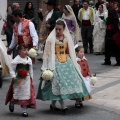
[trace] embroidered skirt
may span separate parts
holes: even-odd
[[[30,78],[30,93],[31,95],[30,99],[26,100],[21,100],[15,99],[13,98],[14,90],[13,91],[14,87],[13,89],[14,82],[12,81],[7,94],[6,97],[5,105],[7,105],[9,101],[10,102],[14,104],[23,105],[27,105],[27,107],[32,108],[36,108],[36,99],[35,95],[34,86],[32,80],[32,78]]]
[[[40,82],[37,95],[37,99],[44,100],[42,101],[49,100],[53,100],[70,99],[78,99],[83,98],[89,96],[89,94],[87,90],[86,86],[83,79],[74,66],[70,58],[68,57],[66,62],[62,63],[59,62],[56,56],[55,65],[56,67],[54,73],[54,78],[51,80],[46,82],[45,86],[41,89],[42,84],[42,80],[40,80]]]

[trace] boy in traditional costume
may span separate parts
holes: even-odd
[[[84,1],[83,6],[84,7],[80,9],[78,14],[78,18],[80,21],[82,26],[81,27],[81,31],[83,43],[83,46],[85,50],[85,53],[89,52],[88,51],[88,44],[89,42],[89,47],[90,53],[93,53],[93,41],[92,37],[93,37],[92,35],[93,31],[93,27],[95,16],[94,9],[90,7],[89,6],[89,2],[88,1]]]
[[[24,18],[23,19],[22,11],[20,10],[14,10],[12,14],[13,19],[15,22],[13,29],[13,33],[12,40],[7,52],[9,54],[11,54],[13,48],[17,45],[19,45],[23,43],[29,47],[29,49],[32,48],[36,48],[38,43],[38,36],[33,23],[31,21]]]

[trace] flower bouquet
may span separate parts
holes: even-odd
[[[96,78],[96,73],[95,75],[91,77],[90,82],[90,84],[94,86],[98,81],[97,76]]]
[[[53,77],[54,76],[52,71],[50,70],[46,70],[42,73],[41,77],[42,79],[47,81],[52,79]]]
[[[15,81],[13,82],[16,83],[18,86],[21,82],[21,81],[27,77],[28,71],[24,69],[23,70],[22,68],[18,70]]]
[[[32,58],[35,58],[37,55],[37,51],[33,48],[32,48],[28,51],[28,55]]]
[[[19,77],[24,79],[26,77],[28,72],[24,69],[19,69],[18,71],[18,75]]]

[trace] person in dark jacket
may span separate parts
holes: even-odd
[[[4,29],[5,29],[6,38],[7,38],[7,46],[9,46],[11,42],[11,39],[13,39],[11,38],[11,34],[10,31],[11,31],[11,27],[10,27],[11,24],[13,24],[15,22],[11,21],[12,6],[10,5],[7,6],[7,14],[6,16],[5,19],[2,20],[4,21],[4,25],[7,24],[7,28],[5,26]],[[9,24],[7,23],[7,20],[8,20]],[[9,21],[10,18],[10,21]],[[10,24],[10,25],[9,24]],[[8,27],[9,26],[9,27]],[[10,34],[9,33],[10,33]]]
[[[96,10],[98,10],[99,6],[99,5],[104,4],[104,1],[100,0],[99,0],[98,1],[95,6]]]
[[[24,12],[23,16],[27,19],[32,21],[34,24],[36,29],[37,26],[35,20],[35,11],[33,5],[33,3],[31,2],[27,2],[25,8],[24,7]]]
[[[115,9],[109,9],[108,12],[107,24],[106,22],[107,26],[106,32],[105,45],[105,62],[101,65],[111,65],[111,59],[110,61],[111,56],[114,56],[116,58],[116,62],[118,62],[113,66],[120,66],[120,38],[117,38],[116,40],[116,36],[120,37],[118,36],[120,36],[119,33],[119,28],[118,24],[119,26],[119,21],[117,13]]]
[[[7,21],[6,19],[7,23],[6,21],[6,27],[5,32],[7,37],[8,47],[10,45],[12,38],[13,30],[13,26],[14,22],[12,18],[12,10],[16,10],[21,8],[20,7],[18,3],[13,3],[11,13],[10,11],[7,15]]]
[[[54,9],[55,5],[55,4],[54,0],[47,0],[49,1],[44,4],[47,4],[47,10],[48,14],[46,16],[46,21],[47,25],[46,26],[49,30],[50,32],[54,29],[56,22],[57,19],[61,17],[61,13],[60,10],[58,10]],[[37,13],[39,14],[38,15],[41,21],[43,20],[45,16],[43,15],[41,11]]]
[[[55,6],[54,10],[62,12],[61,13],[61,17],[63,15],[63,11],[61,9],[61,3],[59,2],[57,2]]]
[[[119,4],[118,2],[114,2],[113,7],[118,13],[120,11]]]
[[[78,18],[78,13],[79,11],[82,7],[82,5],[80,5],[80,0],[74,0],[74,4],[73,4],[72,8],[77,20],[79,26],[80,26],[80,22]]]
[[[38,15],[42,23],[41,24],[39,36],[39,40],[40,46],[43,46],[43,50],[44,50],[44,46],[45,46],[46,39],[49,34],[54,28],[56,24],[56,21],[57,19],[62,17],[62,14],[60,10],[59,9],[55,9],[56,4],[54,0],[47,0],[49,1],[45,3],[47,6],[47,10],[44,14],[44,16],[41,9],[39,10]],[[38,61],[42,61],[42,58],[39,58]]]
[[[7,20],[5,30],[6,35],[8,43],[8,48],[11,43],[13,32],[13,26],[15,22],[14,21],[12,17],[12,12],[9,14],[7,14]],[[12,11],[17,10],[21,9],[20,8],[20,7],[19,3],[13,3],[12,6]],[[14,48],[13,51],[13,59],[16,55],[16,48]]]

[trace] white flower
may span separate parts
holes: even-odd
[[[37,55],[37,51],[33,48],[31,48],[28,53],[28,54],[30,57],[35,58]]]
[[[93,76],[92,76],[90,80],[90,84],[94,86],[98,80],[97,77]]]
[[[41,76],[43,80],[51,80],[53,77],[53,72],[49,70],[45,70],[42,74],[42,76]]]

